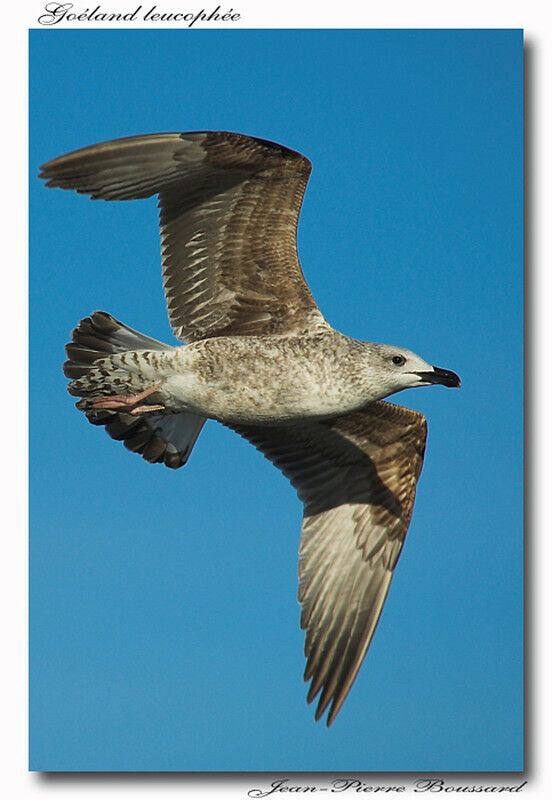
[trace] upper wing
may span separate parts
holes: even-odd
[[[164,286],[171,325],[177,338],[193,340],[215,336],[298,332],[322,319],[302,273],[296,251],[296,234],[301,203],[311,169],[310,163],[305,157],[280,145],[235,133],[219,132],[197,132],[144,135],[106,142],[69,153],[43,165],[40,177],[48,180],[47,186],[57,186],[107,200],[139,199],[159,194]]]
[[[417,480],[421,471],[427,432],[425,418],[418,412],[379,400],[362,410],[327,421],[305,424],[300,427],[235,427],[236,431],[253,443],[290,479],[304,505],[299,565],[299,600],[302,604],[301,627],[306,630],[305,653],[307,657],[305,680],[312,680],[308,696],[309,703],[322,690],[316,714],[318,720],[331,702],[327,725],[331,724],[342,705],[360,667],[379,619],[412,514]]]

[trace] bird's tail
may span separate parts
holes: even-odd
[[[125,368],[124,362],[128,357],[119,358],[120,354],[137,354],[163,351],[169,353],[172,347],[133,330],[105,312],[97,311],[80,321],[72,335],[72,340],[66,347],[68,359],[63,365],[64,373],[71,381],[68,387],[69,393],[81,398],[76,404],[92,424],[105,426],[107,433],[114,439],[123,441],[127,448],[142,455],[149,463],[163,463],[174,470],[186,463],[205,421],[205,417],[190,413],[173,413],[166,411],[150,411],[136,415],[113,410],[92,408],[91,401],[97,397],[133,393],[144,387],[134,382],[133,374]]]

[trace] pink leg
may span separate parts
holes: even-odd
[[[137,415],[142,413],[161,410],[165,410],[165,407],[162,405],[142,405],[131,409],[130,414]]]
[[[162,381],[158,383],[142,392],[131,395],[118,395],[107,397],[100,397],[94,398],[91,402],[91,407],[95,410],[105,409],[112,410],[118,410],[135,415],[151,411],[164,410],[164,405],[140,405],[140,402],[157,391],[162,385]]]

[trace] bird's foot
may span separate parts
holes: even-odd
[[[158,383],[142,392],[131,395],[117,395],[106,397],[103,396],[92,399],[90,405],[93,410],[116,410],[135,415],[148,412],[165,410],[164,406],[159,404],[155,405],[141,404],[141,401],[153,394],[162,386],[162,381]]]
[[[133,415],[137,415],[142,413],[154,411],[162,411],[166,410],[164,405],[158,404],[156,405],[143,405],[133,408],[129,413]]]

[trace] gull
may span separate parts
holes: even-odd
[[[355,340],[333,329],[321,314],[302,273],[296,246],[298,218],[312,164],[306,157],[277,143],[236,133],[205,131],[134,136],[85,147],[47,162],[40,171],[48,186],[74,190],[103,200],[130,200],[159,195],[163,282],[172,331],[183,344],[174,347],[143,335],[100,310],[81,320],[72,334],[64,367],[68,390],[91,423],[104,426],[108,434],[151,463],[163,463],[174,470],[185,464],[207,418],[219,421],[252,443],[290,480],[304,506],[299,553],[300,624],[305,633],[305,681],[310,681],[307,702],[319,695],[315,719],[327,713],[326,725],[333,723],[357,675],[377,626],[409,525],[426,444],[426,422],[423,414],[382,400],[403,389],[436,384],[459,388],[460,380],[454,372],[436,367],[404,348]]]

